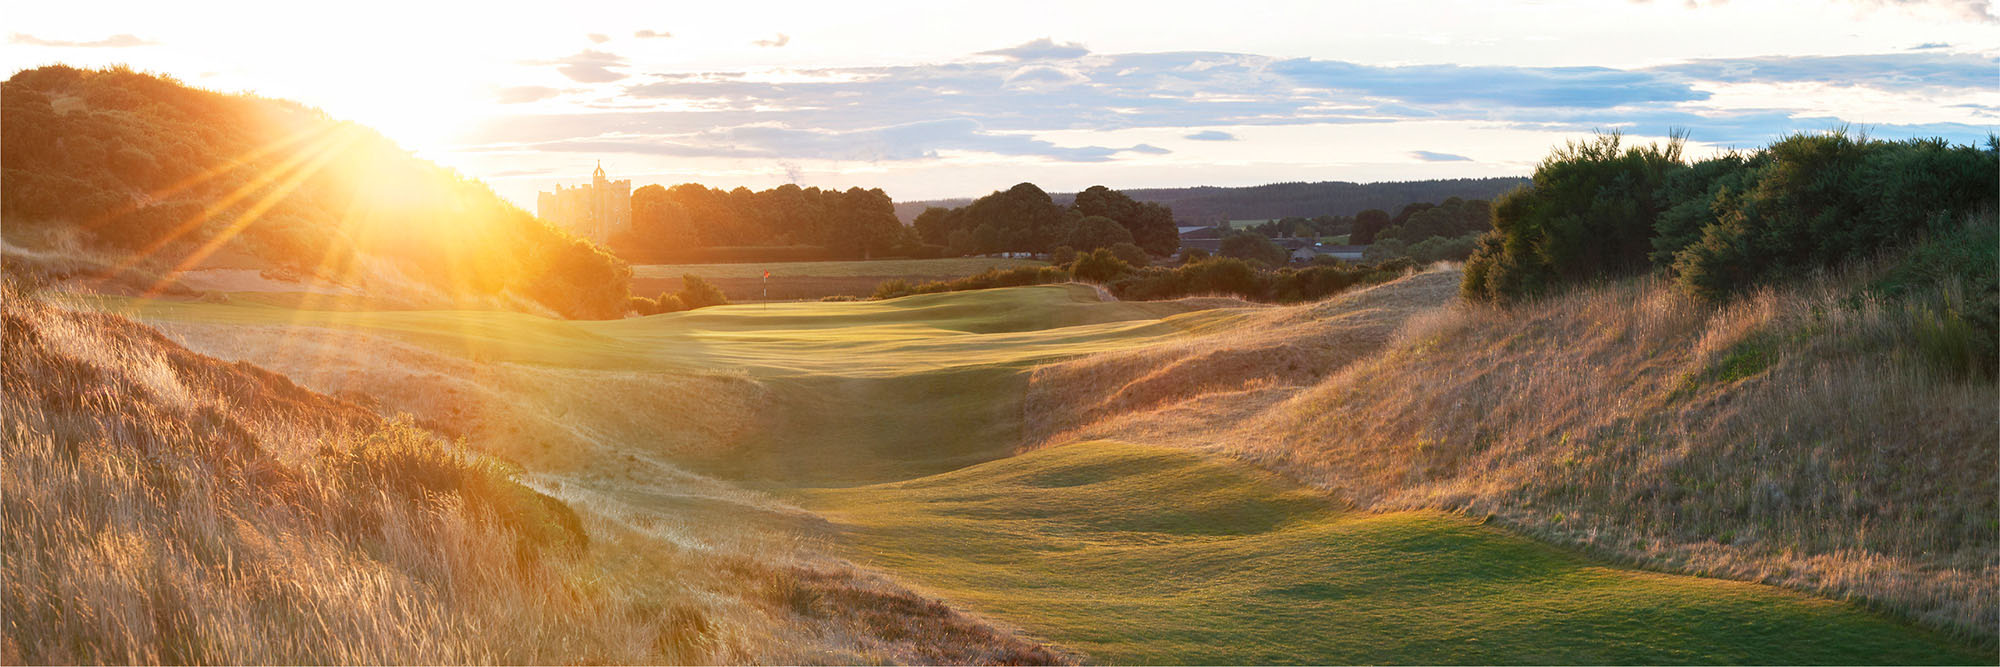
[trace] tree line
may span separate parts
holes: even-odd
[[[1078,193],[1069,206],[1057,205],[1044,190],[1031,183],[1022,183],[1003,191],[998,191],[956,208],[930,207],[917,217],[912,226],[924,243],[943,246],[949,254],[961,255],[1006,252],[1051,253],[1066,249],[1080,253],[1127,243],[1153,256],[1171,256],[1180,246],[1173,210],[1161,204],[1137,201],[1121,192],[1097,185]]]

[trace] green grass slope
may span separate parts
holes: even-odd
[[[1119,663],[1968,663],[1988,660],[1938,634],[1898,623],[1848,605],[1757,585],[1614,568],[1456,515],[1434,512],[1361,513],[1341,510],[1320,495],[1244,464],[1181,450],[1095,440],[1047,449],[929,477],[881,485],[807,492],[806,502],[840,525],[858,560],[896,572],[950,598],[1087,653],[1092,660]]]

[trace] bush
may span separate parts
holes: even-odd
[[[662,314],[685,311],[690,309],[677,294],[662,293],[657,300],[657,313]]]
[[[1146,266],[1151,264],[1151,257],[1143,248],[1131,243],[1120,243],[1109,247],[1112,254],[1134,267]]]
[[[716,305],[727,305],[729,301],[722,291],[698,276],[684,273],[682,289],[674,295],[685,309],[691,310]]]
[[[1050,263],[1056,265],[1067,265],[1075,261],[1078,256],[1078,252],[1072,247],[1066,245],[1064,246],[1058,246],[1050,251]]]
[[[1110,282],[1132,271],[1132,266],[1105,248],[1099,248],[1078,258],[1069,269],[1076,279],[1102,283]]]
[[[907,280],[900,278],[894,278],[878,284],[872,295],[873,299],[887,299],[905,296],[916,293],[914,288]]]
[[[1257,262],[1269,266],[1280,266],[1286,263],[1290,255],[1282,248],[1263,235],[1250,232],[1236,232],[1221,240],[1219,254],[1224,257],[1234,258],[1249,262]]]
[[[1680,161],[1682,142],[1678,136],[1663,145],[1624,148],[1621,135],[1610,133],[1585,142],[1571,142],[1555,151],[1538,166],[1530,185],[1501,196],[1492,206],[1494,231],[1470,258],[1461,289],[1468,298],[1507,302],[1541,293],[1556,285],[1597,276],[1633,273],[1646,268],[1660,206],[1656,194],[1676,170],[1687,168]]]
[[[642,316],[656,314],[659,312],[658,303],[655,299],[639,296],[635,296],[628,299],[628,306],[631,311]]]
[[[1992,203],[2000,173],[1994,153],[1967,146],[1952,147],[1941,140],[1875,141],[1835,132],[1827,134],[1799,134],[1784,138],[1752,157],[1709,167],[1714,173],[1699,201],[1674,207],[1675,215],[1663,224],[1655,259],[1671,256],[1671,270],[1690,292],[1716,299],[1758,282],[1780,279],[1878,251],[1901,241],[1948,228],[1957,215]]]

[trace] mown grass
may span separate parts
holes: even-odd
[[[877,278],[903,276],[934,277],[951,277],[977,274],[992,269],[1008,269],[1023,266],[1042,266],[1047,262],[1023,259],[966,257],[927,259],[893,259],[848,261],[648,265],[634,265],[635,278],[676,278],[684,274],[693,274],[708,278],[761,278],[764,271],[770,271],[774,280],[797,277],[866,277]]]
[[[1908,626],[1849,605],[1752,584],[1615,568],[1457,515],[1426,511],[1377,514],[1342,510],[1326,497],[1244,464],[1188,451],[1094,440],[1056,447],[933,476],[882,485],[806,492],[807,502],[843,527],[858,558],[1106,662],[1147,664],[1308,663],[1974,663],[1990,659],[1937,633]]]

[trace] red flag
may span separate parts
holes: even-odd
[[[771,275],[769,271],[765,270],[763,273],[763,278],[767,280],[770,276]]]

